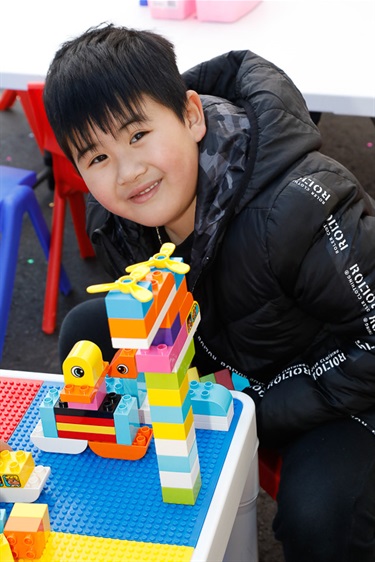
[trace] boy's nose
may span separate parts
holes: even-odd
[[[145,171],[145,166],[140,162],[134,162],[124,161],[119,163],[117,174],[117,184],[122,185],[132,183],[140,177]]]

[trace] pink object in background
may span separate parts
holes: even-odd
[[[159,19],[184,19],[195,13],[196,7],[196,0],[148,0],[148,4],[150,11],[152,17]]]
[[[202,21],[221,22],[233,22],[239,19],[252,10],[262,1],[260,0],[196,0],[196,12],[198,20]]]

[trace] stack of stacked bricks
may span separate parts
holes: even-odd
[[[12,562],[21,558],[23,559],[30,560],[41,558],[51,530],[48,509],[48,505],[44,504],[22,503],[15,503],[9,516],[4,528],[4,536],[6,541],[2,540],[1,559],[2,562]]]
[[[115,362],[121,364],[120,356],[125,351],[129,355],[131,349],[135,350],[135,368],[139,378],[144,373],[157,455],[163,500],[169,503],[194,504],[201,486],[201,478],[192,407],[189,391],[188,370],[194,355],[194,347],[193,336],[200,319],[198,306],[187,288],[185,274],[174,271],[172,265],[172,271],[163,271],[154,267],[145,277],[144,288],[152,290],[153,300],[146,302],[141,302],[129,294],[125,294],[115,290],[108,293],[105,300],[113,347],[120,348]],[[175,264],[181,263],[182,259],[174,258]]]

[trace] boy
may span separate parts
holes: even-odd
[[[282,541],[287,562],[375,561],[375,204],[345,167],[319,153],[321,139],[298,90],[280,69],[249,51],[230,52],[179,75],[172,44],[156,34],[108,25],[91,30],[64,45],[55,56],[45,83],[45,105],[59,144],[81,174],[90,191],[87,218],[88,231],[98,255],[113,279],[122,276],[127,265],[149,259],[168,239],[178,246],[174,253],[192,266],[187,281],[201,309],[202,320],[196,338],[196,365],[202,375],[226,367],[251,381],[247,393],[256,401],[259,444],[279,448],[283,461],[274,530],[276,538]],[[62,360],[78,339],[87,339],[99,344],[107,361],[112,354],[103,297],[81,304],[68,315],[61,330],[60,345]]]

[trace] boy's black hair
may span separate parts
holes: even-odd
[[[90,145],[93,141],[93,127],[97,125],[104,133],[112,133],[114,124],[113,119],[123,120],[143,116],[142,99],[145,95],[173,110],[179,119],[183,121],[186,107],[186,87],[176,65],[176,58],[173,45],[165,38],[153,32],[114,26],[113,24],[104,24],[90,29],[80,36],[63,44],[56,54],[48,71],[44,89],[44,101],[48,118],[60,146],[69,159],[73,161],[71,146],[80,151],[83,145]]]

